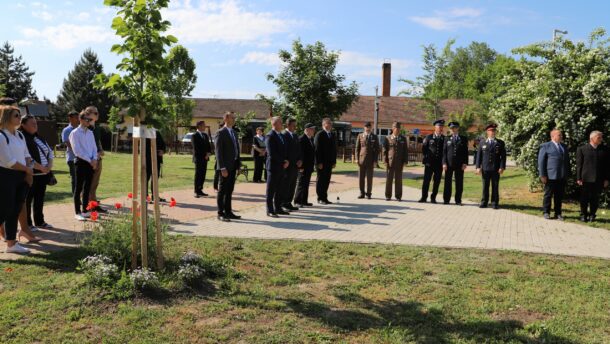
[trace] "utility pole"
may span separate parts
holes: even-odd
[[[378,86],[376,86],[375,89],[375,100],[374,119],[374,124],[373,129],[374,127],[374,133],[377,135],[379,135],[378,128],[379,108],[379,103]]]

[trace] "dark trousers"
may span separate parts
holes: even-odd
[[[422,190],[422,194],[421,198],[425,200],[427,199],[429,190],[430,182],[433,181],[433,188],[430,197],[431,200],[435,200],[437,195],[442,175],[442,165],[430,165],[425,166],[423,183]]]
[[[70,177],[71,183],[71,191],[73,195],[74,193],[76,181],[76,172],[74,161],[68,161],[67,164],[68,164]]]
[[[566,184],[565,179],[559,179],[557,180],[547,180],[547,182],[544,186],[543,207],[543,211],[545,214],[549,214],[551,210],[551,202],[553,199],[554,209],[555,215],[562,215],[562,202],[564,194]]]
[[[293,199],[295,194],[298,174],[298,168],[295,166],[290,166],[285,169],[284,180],[281,186],[282,200],[282,205],[290,205]]]
[[[195,163],[195,171],[194,190],[195,194],[199,194],[203,193],[203,185],[205,181],[207,168],[207,161],[205,160],[196,160]],[[218,185],[217,179],[215,179],[215,185]]]
[[[359,186],[361,195],[366,195],[370,196],[372,192],[372,187],[374,168],[375,162],[371,162],[369,163],[364,163],[361,165],[359,165]],[[366,191],[365,188],[365,178],[366,180]]]
[[[43,211],[44,204],[44,200],[48,183],[50,176],[48,175],[40,175],[38,176],[34,176],[32,186],[29,191],[26,200],[27,222],[29,226],[35,225],[38,226],[45,224],[44,216]],[[33,216],[34,220],[32,223],[32,204],[33,206]]]
[[[16,240],[18,219],[28,190],[28,185],[24,182],[25,173],[0,167],[0,224],[4,223],[4,227],[6,238],[6,240]]]
[[[585,182],[581,188],[580,206],[581,210],[581,216],[594,216],[599,206],[599,202],[601,191],[604,185],[600,183],[587,183]]]
[[[264,156],[258,156],[254,157],[254,164],[255,162],[253,181],[256,182],[260,182],[262,181],[263,173],[265,181],[267,178],[267,171],[265,167],[265,163],[266,159]]]
[[[297,188],[294,200],[295,203],[303,205],[308,203],[308,198],[311,176],[314,170],[302,170],[298,172],[297,184]]]
[[[489,188],[491,183],[491,205],[498,205],[499,201],[499,183],[500,175],[498,171],[482,171],[482,176],[483,190],[482,195],[481,204],[488,205],[489,201]]]
[[[276,171],[267,171],[266,190],[266,195],[267,213],[274,213],[281,210],[282,198],[281,188],[284,180],[284,170],[278,170]]]
[[[328,191],[332,174],[332,164],[324,164],[322,169],[317,169],[316,191],[318,200],[328,201]]]
[[[215,170],[213,182],[213,186],[214,190],[218,190],[219,186],[219,181],[221,174],[219,170]]]
[[[403,185],[402,183],[403,179],[403,164],[398,165],[400,166],[387,168],[385,193],[386,199],[392,198],[392,185],[394,185],[394,192],[396,199],[402,199],[402,195]]]
[[[151,179],[152,173],[152,169],[151,165],[147,162],[147,185],[150,185],[150,194],[153,195],[154,195],[153,183],[152,183]],[[161,169],[162,165],[163,164],[158,161],[157,162],[157,177],[160,178],[161,174]]]
[[[233,171],[228,171],[228,177],[223,177],[220,173],[219,178],[219,186],[217,197],[218,215],[227,216],[233,214],[232,209],[232,195],[234,188],[236,177],[236,170],[231,170]]]
[[[75,191],[73,195],[74,203],[74,209],[76,214],[85,213],[89,202],[89,195],[91,187],[94,171],[91,165],[87,162],[83,160],[77,160],[75,163]],[[82,204],[81,201],[81,194],[82,196]]]
[[[455,175],[455,182],[456,190],[454,199],[456,203],[461,203],[462,201],[463,186],[464,172],[461,167],[456,168],[448,167],[445,173],[444,187],[443,194],[443,199],[446,204],[450,201],[452,193],[452,181],[454,173]]]

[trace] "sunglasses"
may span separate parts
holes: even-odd
[[[83,120],[87,122],[91,122],[93,120],[90,118],[83,118]]]
[[[21,116],[20,112],[15,112],[13,115],[14,118],[20,118]]]

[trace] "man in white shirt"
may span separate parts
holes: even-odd
[[[93,175],[98,166],[98,154],[96,142],[92,131],[88,129],[92,120],[84,111],[79,114],[80,125],[70,133],[69,139],[75,158],[75,170],[76,178],[74,196],[75,218],[80,221],[85,220],[90,216],[86,209],[89,202],[89,196]],[[82,204],[80,197],[82,193]]]

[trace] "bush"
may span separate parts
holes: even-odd
[[[112,286],[118,277],[118,267],[112,263],[112,260],[106,256],[102,255],[92,255],[94,256],[89,256],[80,261],[79,268],[84,273],[87,283],[94,286],[105,287]]]
[[[130,279],[134,288],[141,291],[152,290],[158,289],[160,286],[160,282],[158,277],[156,273],[146,268],[142,269],[139,268],[135,270],[130,274]]]

